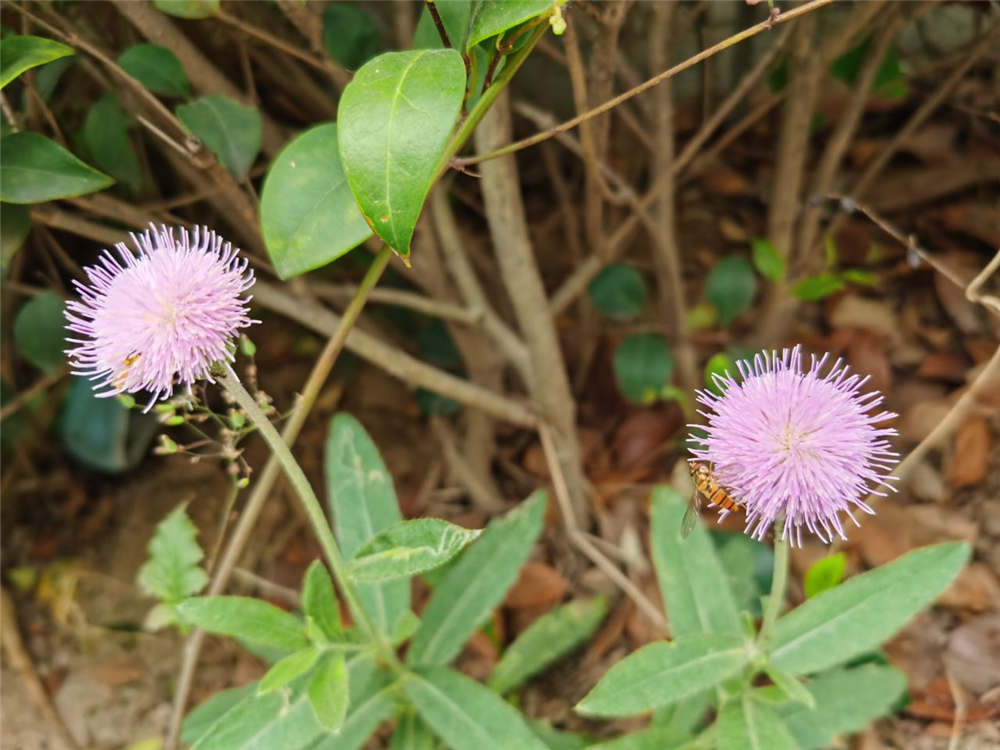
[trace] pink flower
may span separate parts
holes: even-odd
[[[85,268],[89,284],[73,282],[82,299],[66,303],[67,329],[86,338],[66,338],[74,347],[66,351],[75,374],[91,378],[100,397],[147,390],[153,393],[147,411],[155,401],[170,397],[176,384],[190,385],[201,379],[211,380],[210,369],[216,361],[233,361],[232,340],[237,331],[256,322],[248,317],[249,296],[242,296],[254,283],[253,273],[230,244],[205,227],[195,228],[191,236],[182,227],[177,240],[171,227],[150,225],[149,231],[131,238],[139,253],[137,257],[123,242],[116,245],[117,257],[105,249],[98,264]]]
[[[871,492],[884,496],[879,487],[891,489],[889,473],[899,458],[885,438],[896,433],[895,429],[874,426],[898,415],[885,411],[870,413],[884,400],[878,392],[860,392],[868,377],[853,376],[839,358],[824,375],[820,374],[830,355],[811,357],[809,368],[803,372],[801,348],[755,354],[752,369],[749,362],[738,361],[741,383],[729,376],[713,378],[722,395],[699,390],[697,400],[711,411],[699,411],[708,421],[706,437],[691,436],[701,446],[691,449],[695,460],[709,461],[717,481],[746,506],[746,529],[759,540],[778,518],[783,518],[782,539],[789,536],[793,545],[801,546],[803,526],[827,543],[834,533],[846,539],[840,515],[843,511],[858,525],[851,506],[870,514],[875,513],[863,500]]]

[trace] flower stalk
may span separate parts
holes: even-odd
[[[775,542],[774,549],[774,563],[770,593],[767,597],[764,608],[762,622],[757,641],[760,647],[766,647],[772,628],[778,617],[785,599],[787,585],[789,565],[789,538],[779,533],[781,521],[775,522],[774,531]]]

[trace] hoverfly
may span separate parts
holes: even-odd
[[[732,496],[728,490],[720,485],[714,475],[711,463],[704,461],[694,461],[689,464],[694,490],[692,497],[681,523],[681,539],[687,538],[693,530],[704,500],[711,506],[718,505],[727,513],[735,509],[744,508],[743,504]]]

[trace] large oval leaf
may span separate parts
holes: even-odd
[[[131,46],[118,57],[117,62],[119,66],[153,92],[180,98],[190,98],[191,88],[183,66],[171,50],[154,44],[143,43]]]
[[[98,166],[110,174],[134,194],[142,188],[143,174],[141,166],[128,134],[128,121],[113,92],[109,92],[99,99],[90,109],[87,115],[82,133],[82,139],[89,155]]]
[[[0,169],[0,200],[11,203],[37,203],[90,193],[106,188],[114,182],[112,178],[90,167],[61,146],[45,137],[31,132],[21,132],[8,135],[0,142],[0,150],[3,154],[3,163]]]
[[[61,295],[51,290],[47,290],[35,296],[20,308],[14,322],[14,338],[22,355],[34,365],[47,374],[55,374],[63,365],[64,328],[66,321],[64,315],[64,301]]]
[[[546,750],[546,746],[536,736],[527,725],[519,712],[495,693],[464,675],[444,667],[424,667],[403,679],[403,685],[408,696],[425,722],[454,750]]]
[[[437,174],[438,163],[461,106],[465,89],[465,73],[461,55],[454,49],[396,52],[380,55],[362,66],[344,91],[339,104],[339,144],[344,171],[353,194],[370,226],[395,252],[404,257],[409,255],[411,237],[428,191]]]
[[[14,35],[5,37],[0,48],[0,90],[24,71],[60,58],[75,54],[73,48],[58,42],[46,38],[27,35]]]
[[[412,639],[406,660],[411,664],[445,664],[455,657],[472,634],[490,615],[503,598],[529,554],[542,529],[547,496],[540,490],[506,516],[492,521],[482,535],[448,571],[436,589],[423,613],[420,627]]]
[[[377,449],[361,425],[352,416],[340,413],[332,420],[326,445],[325,468],[328,499],[338,542],[345,557],[351,558],[378,533],[402,520],[392,480]],[[410,583],[404,579],[379,583],[358,584],[358,591],[362,604],[383,634],[390,635],[399,618],[410,609]]]
[[[214,94],[201,97],[190,103],[178,106],[175,111],[178,118],[212,151],[234,176],[240,179],[245,178],[260,149],[261,139],[261,116],[256,108],[245,106],[225,95]]]
[[[952,542],[917,549],[887,564],[851,579],[810,599],[778,620],[775,626],[771,648],[771,664],[792,674],[812,673],[835,665],[876,647],[889,638],[910,619],[945,590],[967,561],[970,551],[969,545],[963,542]]]
[[[280,277],[286,279],[329,263],[364,241],[371,233],[346,182],[341,164],[336,124],[326,123],[314,127],[298,135],[282,149],[275,159],[264,182],[261,197],[261,227],[268,253]]]
[[[28,210],[22,206],[6,203],[0,203],[0,278],[5,277],[7,268],[9,264],[26,239],[31,229],[31,222]]]
[[[752,268],[746,260],[737,256],[730,256],[720,261],[709,273],[706,282],[706,297],[718,311],[721,324],[727,326],[751,305],[756,294],[757,282]]]
[[[741,639],[721,636],[706,636],[698,635],[681,638],[669,643],[661,642],[652,643],[631,654],[611,668],[591,691],[576,707],[580,713],[601,716],[619,716],[635,714],[661,707],[715,685],[739,672],[747,663],[749,656],[747,648]]]

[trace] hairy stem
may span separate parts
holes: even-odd
[[[771,631],[784,603],[787,584],[789,564],[789,542],[787,537],[779,536],[780,520],[775,522],[774,531],[775,540],[774,553],[774,565],[771,589],[765,604],[762,622],[757,643],[766,644]]]

